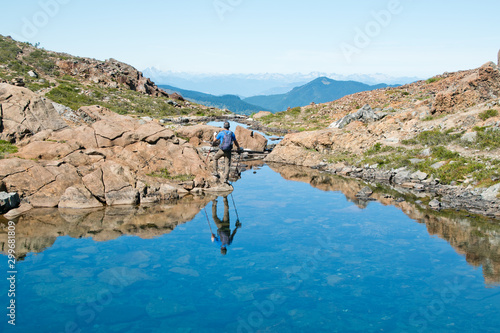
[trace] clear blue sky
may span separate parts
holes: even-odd
[[[381,73],[397,76],[413,76],[426,77],[445,72],[478,67],[488,61],[495,61],[500,45],[500,2],[496,0],[364,0],[346,1],[324,0],[187,0],[183,1],[157,0],[142,1],[134,0],[24,0],[3,2],[0,23],[0,34],[33,43],[39,42],[46,49],[105,60],[111,57],[128,63],[141,70],[153,66],[163,70],[215,73],[285,73],[317,71],[344,74],[368,74]]]

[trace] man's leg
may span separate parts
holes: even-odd
[[[224,153],[225,166],[224,173],[223,181],[228,183],[230,170],[231,160],[231,151]]]
[[[218,151],[214,156],[214,174],[217,175],[218,175],[218,161],[223,155],[224,157],[224,152],[222,150],[218,150]]]

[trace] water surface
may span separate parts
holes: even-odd
[[[14,330],[4,317],[0,325],[3,331],[24,332],[388,332],[497,332],[500,325],[500,238],[498,225],[472,219],[433,215],[407,202],[388,204],[388,195],[374,193],[378,201],[367,202],[355,200],[355,194],[364,184],[295,168],[265,166],[257,170],[244,172],[227,201],[229,228],[224,223],[224,197],[187,198],[178,206],[167,205],[107,209],[85,212],[46,210],[18,220],[18,247],[26,257],[17,264],[17,324]],[[212,234],[221,240],[228,235],[231,241],[224,251]],[[1,256],[1,270],[7,272],[7,256]],[[3,291],[9,289],[4,279],[0,285]],[[8,301],[4,292],[1,299],[4,305]],[[213,199],[217,202],[214,222]],[[242,224],[235,232],[237,220]]]

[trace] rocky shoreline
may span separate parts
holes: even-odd
[[[312,168],[331,174],[352,178],[361,179],[374,184],[380,184],[392,186],[401,191],[406,192],[410,192],[415,195],[422,198],[421,203],[434,210],[463,210],[472,214],[483,215],[490,218],[500,220],[500,199],[497,198],[497,194],[500,187],[500,183],[489,188],[475,188],[471,186],[464,187],[458,186],[440,184],[439,181],[420,171],[415,172],[411,172],[404,168],[393,170],[386,170],[378,169],[377,166],[354,167],[345,165],[334,165],[325,163]],[[371,193],[365,193],[361,192],[358,197],[364,197],[368,199]]]

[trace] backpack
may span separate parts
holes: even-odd
[[[225,131],[224,134],[223,138],[220,145],[220,149],[224,151],[228,151],[232,149],[232,132],[230,131]]]

